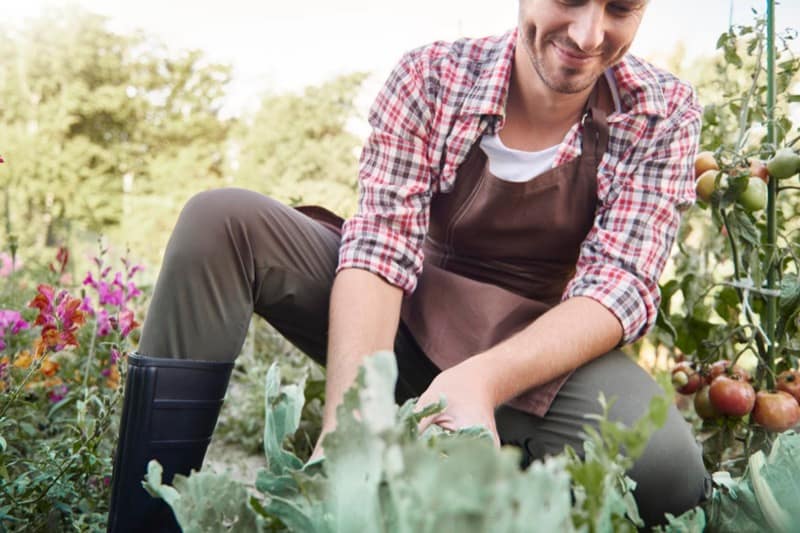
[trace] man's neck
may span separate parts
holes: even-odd
[[[506,124],[500,135],[503,142],[509,147],[524,150],[540,150],[559,143],[571,126],[579,120],[594,85],[581,92],[570,94],[556,92],[546,86],[530,63],[529,57],[518,47],[515,53],[506,105]]]

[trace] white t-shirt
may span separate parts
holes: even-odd
[[[513,182],[526,182],[552,168],[559,145],[555,145],[546,149],[533,152],[513,149],[505,146],[498,135],[483,135],[480,146],[488,158],[490,173],[503,180]],[[621,108],[618,90],[613,76],[610,70],[606,70],[605,74],[611,93],[615,108],[619,112]]]

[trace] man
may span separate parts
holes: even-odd
[[[322,208],[292,209],[249,191],[225,190],[199,194],[185,207],[170,241],[142,335],[140,355],[131,358],[113,490],[110,530],[121,531],[167,524],[169,516],[137,489],[147,458],[158,457],[169,475],[199,467],[214,425],[233,360],[239,352],[253,310],[328,369],[323,434],[335,428],[335,410],[366,354],[393,347],[399,363],[398,400],[420,395],[420,406],[447,397],[445,412],[422,422],[452,429],[477,424],[487,426],[497,441],[522,447],[526,463],[570,445],[578,449],[586,413],[599,412],[598,393],[618,399],[610,416],[627,423],[637,420],[658,388],[649,376],[615,348],[642,336],[654,323],[659,299],[657,282],[673,243],[681,212],[694,200],[692,172],[701,111],[689,86],[627,53],[644,14],[647,0],[519,0],[519,27],[503,36],[432,44],[403,56],[369,112],[373,130],[361,154],[359,212],[344,224]],[[673,408],[666,426],[655,435],[631,472],[642,517],[650,525],[695,506],[708,491],[708,478],[690,430]],[[325,453],[319,443],[313,456]]]

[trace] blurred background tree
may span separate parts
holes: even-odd
[[[253,117],[240,123],[235,134],[236,144],[240,147],[238,159],[240,163],[236,176],[236,183],[244,187],[263,190],[267,194],[290,204],[321,204],[345,216],[354,213],[357,202],[357,158],[362,141],[346,129],[348,120],[355,116],[354,96],[366,77],[365,73],[354,73],[337,78],[317,87],[308,87],[302,95],[288,94],[265,96],[259,111]]]
[[[18,237],[21,255],[38,255],[43,247],[93,242],[100,233],[152,265],[157,265],[170,231],[183,204],[194,193],[214,187],[237,186],[252,188],[289,202],[322,203],[346,215],[355,207],[358,138],[345,129],[354,112],[353,101],[365,75],[349,75],[306,90],[303,95],[275,94],[266,95],[260,110],[250,117],[226,118],[220,113],[231,77],[231,66],[209,61],[201,50],[173,51],[145,33],[120,34],[111,30],[105,17],[78,10],[61,9],[32,20],[18,30],[0,31],[0,147],[7,161],[0,173],[3,244],[12,233]]]

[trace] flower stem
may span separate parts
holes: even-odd
[[[39,369],[44,358],[44,356],[38,358],[34,357],[34,360],[30,367],[29,371],[17,387],[14,392],[8,400],[3,406],[2,410],[0,410],[0,418],[4,416],[8,409],[15,401],[21,393],[27,383],[35,372]]]

